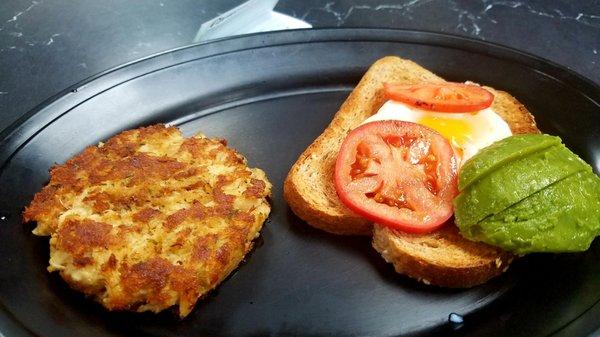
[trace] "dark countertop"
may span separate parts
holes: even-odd
[[[43,0],[7,0],[0,3],[0,130],[46,99],[81,80],[117,65],[159,52],[191,43],[201,23],[239,4],[241,0],[204,1],[200,0],[95,1]],[[543,57],[570,68],[600,84],[600,0],[524,1],[449,1],[427,0],[377,1],[355,1],[281,0],[276,9],[311,23],[315,27],[384,27],[418,29],[462,35],[502,44]]]
[[[173,48],[190,44],[201,23],[239,4],[244,0],[148,0],[144,1],[92,0],[0,0],[0,130],[2,130],[35,106],[66,88],[93,75],[120,64]],[[600,0],[521,1],[413,0],[386,1],[350,0],[281,0],[276,10],[304,20],[316,27],[376,27],[418,29],[466,36],[497,43],[525,51],[563,65],[600,84]]]

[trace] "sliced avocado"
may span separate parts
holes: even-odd
[[[513,161],[507,162],[502,166],[496,165],[496,169],[482,176],[464,190],[454,199],[455,211],[455,220],[458,225],[464,227],[475,224],[487,217],[498,213],[512,205],[552,184],[580,171],[591,172],[591,167],[560,143],[541,151],[531,153]],[[461,177],[465,171],[461,171]],[[538,138],[542,140],[546,138]]]
[[[462,234],[469,239],[480,241],[520,254],[535,252],[568,252],[583,251],[588,249],[594,238],[600,234],[600,179],[594,173],[587,171],[577,173],[557,182],[526,198],[514,205],[474,225],[459,226]]]
[[[495,143],[481,150],[477,155],[466,161],[461,170],[458,186],[460,191],[464,190],[476,181],[485,175],[501,166],[535,152],[541,151],[550,147],[561,144],[560,138],[554,136],[539,134],[527,134],[525,135],[518,135],[506,138]]]

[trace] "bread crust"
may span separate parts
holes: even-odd
[[[373,246],[388,262],[393,264],[396,271],[425,283],[444,287],[463,288],[470,287],[483,283],[507,270],[514,256],[497,248],[485,244],[470,241],[462,237],[452,221],[439,230],[432,233],[415,235],[396,231],[379,225],[373,225],[345,207],[338,198],[333,183],[333,171],[339,148],[347,133],[359,125],[367,118],[377,112],[386,100],[382,89],[385,82],[399,82],[408,84],[426,81],[431,82],[445,81],[412,61],[390,56],[376,61],[369,69],[321,135],[303,152],[291,169],[284,183],[284,198],[295,214],[312,226],[334,234],[355,235],[373,235]],[[495,97],[492,109],[505,120],[514,134],[539,133],[533,117],[517,99],[505,92],[486,87]]]
[[[382,90],[384,82],[394,82],[415,83],[425,81],[442,82],[442,79],[411,61],[389,56],[376,61],[369,69],[335,115],[326,129],[300,156],[289,172],[284,183],[284,197],[288,204],[295,214],[312,226],[334,234],[351,235],[370,235],[372,231],[372,224],[348,209],[338,198],[333,183],[333,175],[335,162],[339,148],[347,133],[359,125],[367,118],[377,112],[383,103],[387,100]]]
[[[466,240],[458,232],[457,227],[453,224],[449,224],[432,234],[420,235],[398,232],[386,227],[375,224],[374,229],[372,244],[387,262],[392,264],[397,273],[403,274],[429,285],[452,288],[469,288],[483,283],[507,270],[514,257],[509,253],[482,243]]]

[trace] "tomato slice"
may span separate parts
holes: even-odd
[[[340,199],[348,208],[371,221],[397,229],[415,233],[424,233],[432,231],[439,227],[453,215],[452,199],[458,194],[457,183],[458,162],[448,141],[436,131],[415,123],[393,120],[367,122],[349,133],[341,146],[336,163],[334,177],[336,190]]]
[[[421,109],[442,112],[474,112],[490,107],[494,99],[494,95],[482,87],[472,84],[448,82],[443,82],[441,83],[423,83],[411,85],[387,83],[384,84],[385,91],[388,98],[408,104]]]

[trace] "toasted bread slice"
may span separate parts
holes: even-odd
[[[386,261],[393,264],[396,271],[416,279],[426,284],[455,288],[467,288],[483,283],[506,270],[513,259],[512,255],[497,248],[478,242],[470,241],[461,237],[455,224],[449,224],[434,232],[424,235],[418,235],[401,232],[376,224],[374,228],[372,245],[381,254]]]
[[[444,80],[413,62],[396,57],[384,57],[373,64],[339,110],[328,127],[301,155],[290,171],[284,183],[284,197],[293,211],[310,225],[335,234],[366,235],[373,233],[373,245],[389,263],[393,263],[397,271],[427,283],[450,287],[469,287],[482,283],[506,270],[513,256],[486,244],[472,242],[461,237],[454,224],[450,223],[440,230],[433,233],[417,235],[400,232],[376,225],[374,231],[372,223],[348,210],[338,198],[333,183],[333,172],[338,151],[347,133],[377,111],[386,100],[382,89],[385,82],[414,83],[425,81],[440,82]],[[513,133],[538,133],[533,116],[510,94],[485,87],[496,95],[493,108],[509,125]]]
[[[344,206],[338,198],[333,183],[333,174],[335,163],[339,149],[347,133],[358,126],[367,118],[377,112],[386,100],[382,88],[384,82],[394,82],[415,83],[425,81],[433,81],[442,82],[442,79],[411,61],[393,57],[386,57],[374,63],[341,107],[327,128],[300,156],[289,172],[284,184],[284,197],[294,213],[312,226],[335,234],[358,235],[370,235],[372,231],[372,223],[357,215]]]

